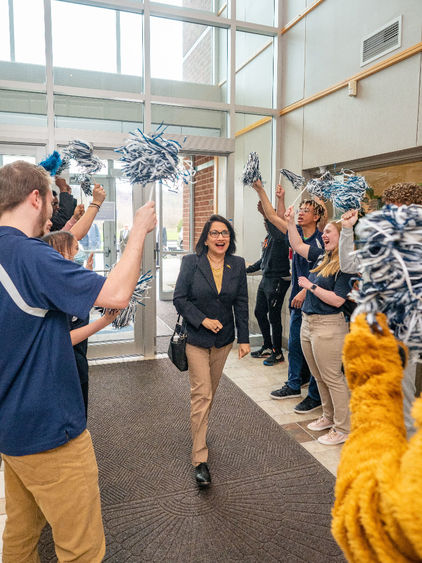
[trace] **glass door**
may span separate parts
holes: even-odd
[[[184,184],[182,180],[176,183],[156,183],[157,197],[158,223],[156,235],[156,263],[159,269],[159,301],[172,301],[173,293],[180,268],[180,264],[183,256],[193,251],[192,245],[193,241],[190,235],[192,231],[193,211],[192,201],[193,187],[192,183]]]

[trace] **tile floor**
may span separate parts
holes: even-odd
[[[238,361],[237,349],[233,349],[226,363],[224,373],[236,384],[253,400],[288,432],[324,466],[335,476],[340,457],[341,446],[325,446],[319,443],[316,439],[321,433],[312,432],[305,427],[309,422],[319,417],[322,413],[320,408],[307,415],[301,415],[294,413],[293,408],[301,400],[297,398],[282,400],[272,400],[269,395],[270,391],[281,387],[287,379],[287,362],[270,367],[264,366],[261,359],[254,359],[250,355]],[[5,520],[4,479],[3,466],[0,470],[0,559],[2,551],[2,536]],[[302,399],[306,396],[307,388],[303,388],[302,393]],[[111,360],[103,360],[93,363],[107,363]],[[116,363],[121,360],[116,358]],[[140,359],[134,357],[134,361]]]

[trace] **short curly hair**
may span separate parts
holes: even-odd
[[[384,190],[383,195],[383,200],[385,204],[408,205],[415,204],[422,205],[422,186],[414,183],[395,183]]]

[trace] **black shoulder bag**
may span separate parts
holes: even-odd
[[[186,347],[187,335],[186,324],[184,320],[180,323],[181,316],[179,313],[176,323],[174,331],[169,343],[168,352],[168,357],[177,368],[181,371],[186,371],[188,368],[188,363],[186,353]]]

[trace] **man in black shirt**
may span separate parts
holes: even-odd
[[[264,341],[260,349],[251,353],[251,357],[264,358],[264,365],[271,366],[284,361],[282,349],[282,332],[281,311],[285,295],[290,285],[291,276],[290,275],[289,246],[287,237],[270,222],[266,218],[260,201],[257,208],[259,212],[264,216],[267,233],[263,245],[261,258],[247,268],[245,272],[250,273],[261,270],[263,275],[258,289],[255,309],[255,313]]]

